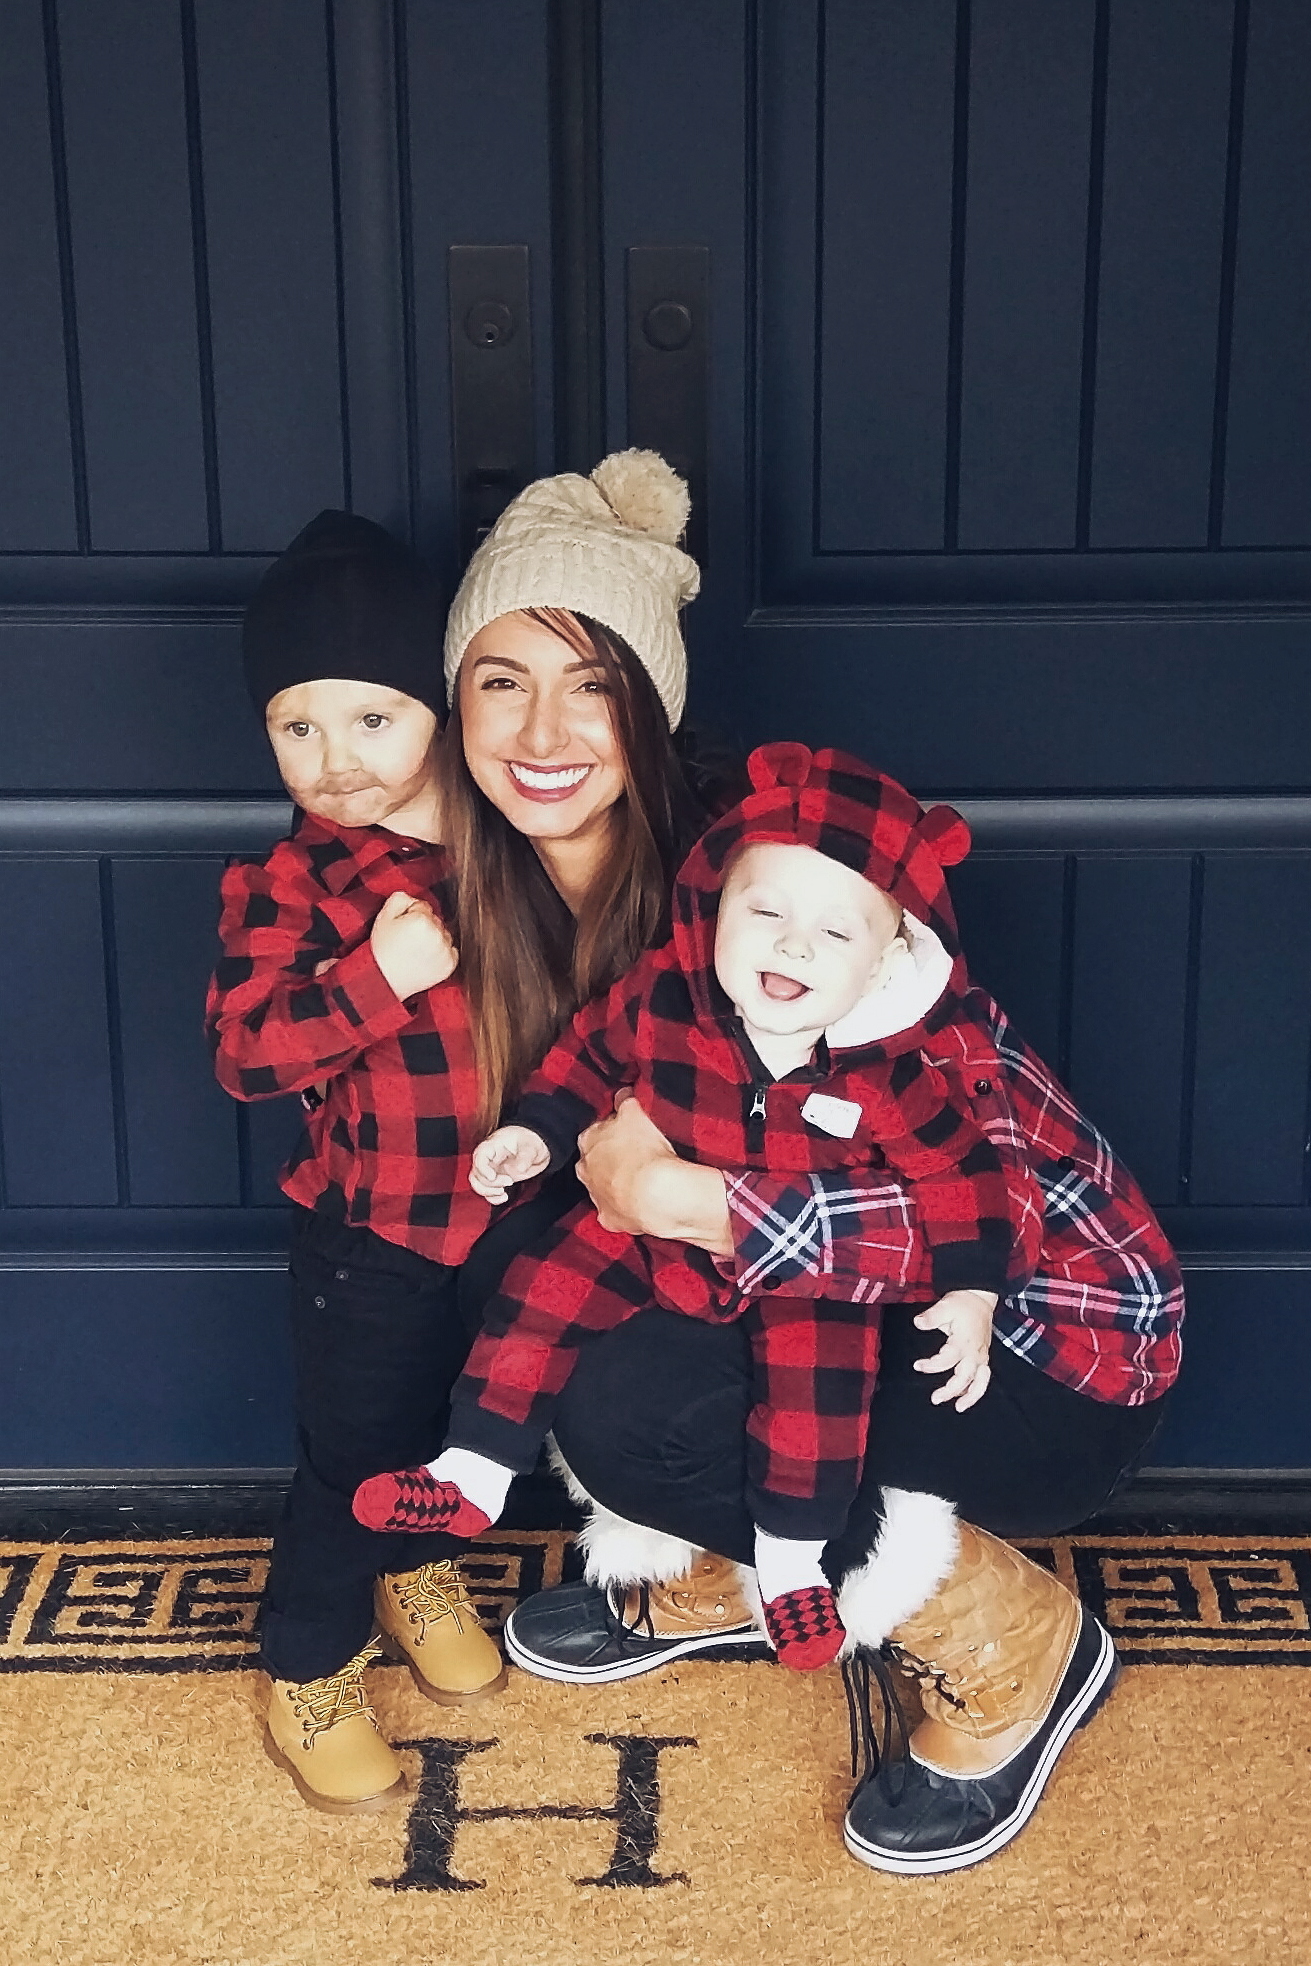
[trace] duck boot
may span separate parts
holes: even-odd
[[[958,1556],[951,1573],[920,1610],[897,1624],[879,1657],[857,1654],[848,1667],[849,1690],[863,1715],[868,1764],[844,1819],[844,1840],[853,1857],[880,1871],[925,1875],[966,1868],[993,1855],[1019,1833],[1033,1812],[1064,1745],[1093,1716],[1115,1683],[1119,1669],[1109,1634],[1062,1583],[998,1538],[961,1522]],[[896,1705],[896,1688],[887,1661],[919,1681],[923,1715],[896,1756],[887,1752],[892,1728],[885,1729],[882,1753],[870,1751],[874,1735],[868,1712],[869,1669],[875,1665],[886,1702]]]
[[[454,1561],[428,1562],[412,1572],[381,1575],[375,1584],[375,1606],[383,1646],[390,1656],[407,1666],[417,1689],[429,1700],[442,1705],[458,1705],[487,1698],[505,1687],[508,1671],[494,1642],[483,1629]]]
[[[515,1608],[505,1626],[506,1653],[517,1666],[536,1676],[572,1684],[610,1683],[658,1670],[670,1661],[724,1647],[769,1651],[769,1641],[745,1592],[738,1565],[712,1552],[702,1551],[684,1574],[662,1582],[560,1585],[537,1594]]]
[[[301,1684],[274,1680],[263,1742],[270,1760],[290,1776],[305,1803],[329,1814],[371,1813],[384,1809],[406,1792],[407,1781],[400,1761],[379,1732],[363,1686],[363,1672],[381,1655],[377,1641],[372,1641],[338,1673]]]

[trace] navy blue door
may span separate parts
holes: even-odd
[[[979,845],[957,888],[974,964],[1138,1170],[1186,1254],[1192,1309],[1190,1368],[1157,1462],[1210,1468],[1311,1465],[1298,1370],[1311,1362],[1308,1088],[1311,1083],[1311,357],[1311,20],[1298,0],[563,0],[155,0],[108,11],[91,0],[11,0],[0,35],[0,209],[9,275],[0,309],[0,901],[0,1136],[3,1140],[2,1459],[14,1467],[258,1467],[288,1458],[276,1168],[294,1113],[231,1107],[213,1087],[197,1030],[222,857],[260,846],[282,823],[277,782],[238,685],[238,609],[266,560],[319,505],[343,502],[410,533],[451,581],[458,573],[447,294],[451,245],[527,245],[536,469],[582,464],[628,440],[630,248],[709,249],[706,591],[691,616],[695,713],[745,742],[786,735],[846,743],[969,813]]]

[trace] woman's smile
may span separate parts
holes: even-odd
[[[553,802],[569,798],[587,779],[595,768],[589,763],[549,768],[531,765],[515,760],[507,760],[507,768],[518,792],[523,796],[540,801]]]

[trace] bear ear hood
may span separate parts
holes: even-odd
[[[739,847],[769,842],[805,845],[848,867],[894,898],[916,922],[933,932],[952,962],[954,982],[964,988],[965,976],[956,921],[944,873],[965,859],[972,843],[968,826],[959,814],[945,804],[924,809],[903,786],[852,755],[832,748],[815,751],[800,743],[782,742],[759,747],[747,760],[752,793],[710,828],[686,859],[673,888],[673,930],[679,961],[705,1008],[711,1004],[714,927],[725,868]]]

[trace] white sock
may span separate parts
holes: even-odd
[[[457,1448],[446,1448],[433,1463],[427,1464],[427,1470],[435,1479],[453,1482],[465,1497],[488,1517],[489,1522],[495,1522],[502,1513],[514,1472],[480,1454]]]
[[[824,1541],[805,1541],[775,1538],[757,1527],[755,1534],[755,1561],[761,1596],[767,1603],[786,1592],[812,1586],[829,1587],[820,1563],[820,1556],[825,1546]]]

